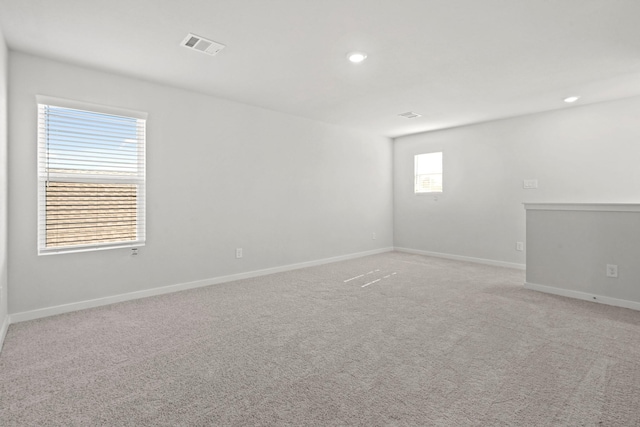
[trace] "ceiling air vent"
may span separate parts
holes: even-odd
[[[409,111],[398,115],[409,119],[420,117],[421,117],[421,115],[414,112]]]
[[[185,39],[181,42],[181,46],[208,54],[212,56],[215,55],[225,47],[225,45],[204,38],[193,34],[189,33]]]

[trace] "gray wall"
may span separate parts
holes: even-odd
[[[394,239],[396,247],[517,264],[525,264],[525,254],[515,250],[517,241],[525,242],[525,212],[522,202],[587,202],[640,203],[640,125],[640,98],[634,97],[617,101],[576,107],[446,130],[397,138],[394,143]],[[436,202],[432,196],[413,195],[413,155],[433,151],[444,151],[444,192]],[[523,179],[539,179],[538,190],[523,190]]]
[[[576,206],[568,205],[554,206],[550,210],[545,206],[528,205],[527,216],[527,267],[526,278],[527,286],[531,288],[591,300],[599,300],[606,303],[640,309],[640,213],[640,205],[596,205]],[[617,265],[618,278],[607,277],[607,264]],[[556,289],[544,289],[549,286]]]
[[[1,27],[0,30],[0,349],[2,345],[3,335],[3,325],[8,322],[7,299],[8,256],[7,247],[8,243],[7,228],[7,213],[8,193],[7,180],[8,176],[7,167],[7,100],[8,72],[7,68],[8,54]]]
[[[392,246],[392,143],[388,138],[362,133],[178,89],[12,52],[10,56],[10,72],[9,221],[11,228],[9,239],[9,313],[15,313],[153,288],[373,250]],[[36,236],[36,98],[38,94],[148,112],[147,133],[147,244],[136,258],[124,249],[37,257]],[[244,258],[235,260],[235,247],[244,248]]]

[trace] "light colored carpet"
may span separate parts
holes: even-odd
[[[4,426],[183,425],[418,426],[640,426],[640,312],[524,290],[521,271],[394,252],[109,306],[11,325],[0,358],[0,424]]]

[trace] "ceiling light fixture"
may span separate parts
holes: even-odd
[[[367,58],[367,54],[362,52],[352,52],[347,55],[348,60],[352,62],[353,63],[360,63],[366,59]]]
[[[572,103],[576,101],[581,97],[577,96],[572,96],[564,99],[564,102],[568,103]]]

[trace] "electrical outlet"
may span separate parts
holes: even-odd
[[[524,247],[523,242],[516,242],[516,250],[519,251],[523,251],[524,249]]]
[[[243,257],[243,249],[241,248],[236,248],[236,258],[238,258],[238,259]]]
[[[537,189],[538,187],[538,180],[536,179],[527,179],[523,180],[523,188],[526,189]]]
[[[375,232],[373,233],[372,234],[372,240],[376,240],[377,238],[377,236]]]
[[[606,267],[606,276],[612,278],[617,278],[618,276],[618,266],[613,264],[607,264]]]

